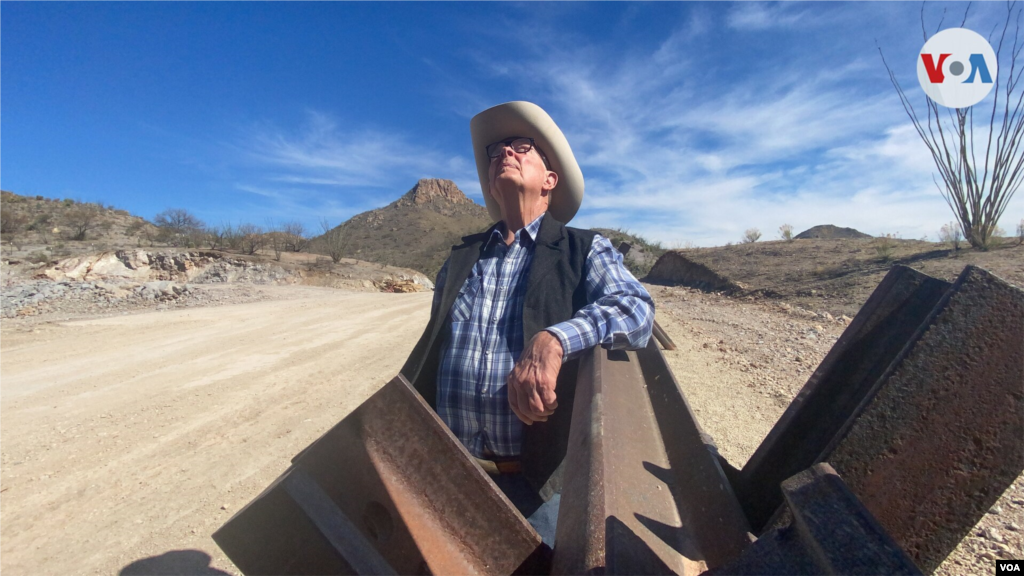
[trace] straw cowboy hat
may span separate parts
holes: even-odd
[[[500,207],[490,194],[488,173],[490,161],[484,149],[490,144],[514,136],[531,137],[547,158],[551,170],[558,174],[558,182],[551,194],[548,211],[555,219],[567,224],[576,214],[582,201],[584,190],[584,180],[581,170],[564,135],[548,114],[536,104],[524,101],[513,101],[489,108],[473,117],[470,126],[474,153],[481,187],[489,214],[496,221],[501,220]]]

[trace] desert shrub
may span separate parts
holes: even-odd
[[[45,198],[41,195],[36,195],[35,198],[35,200],[39,201],[43,201],[44,199]]]
[[[323,233],[321,237],[322,248],[332,260],[334,263],[338,263],[342,258],[348,243],[348,239],[346,234],[344,234],[340,225],[332,228],[328,220],[324,217],[319,224]]]
[[[69,207],[74,206],[75,202],[74,200],[69,198],[65,198],[62,202],[65,207]]]
[[[190,246],[201,241],[200,233],[205,229],[205,224],[197,217],[188,210],[180,208],[171,208],[163,211],[155,216],[154,222],[160,230],[158,238],[177,246]]]
[[[793,231],[793,227],[789,224],[784,224],[779,227],[780,238],[788,242],[792,242],[794,240]]]
[[[262,228],[252,224],[245,223],[238,226],[236,233],[239,235],[239,248],[246,254],[253,255],[264,246],[266,239]]]
[[[48,263],[51,259],[50,255],[42,251],[34,251],[26,256],[25,260],[32,263],[41,264]]]
[[[877,237],[874,243],[874,246],[876,253],[881,261],[886,262],[891,261],[896,245],[896,240],[897,236],[893,234],[884,234],[884,235]]]
[[[20,232],[24,228],[28,221],[27,215],[17,211],[9,209],[0,210],[0,233],[9,234],[14,234]]]
[[[743,243],[753,243],[757,241],[761,236],[761,232],[756,228],[753,228],[745,230],[742,240]]]
[[[134,220],[128,224],[125,228],[124,233],[127,235],[134,235],[139,233],[143,229],[144,223],[142,220]]]
[[[52,227],[51,216],[48,214],[42,214],[35,217],[32,222],[28,225],[28,229],[32,231],[43,232],[49,232]]]
[[[955,250],[959,250],[961,242],[963,238],[962,231],[960,224],[954,221],[942,226],[939,232],[939,238],[940,242],[948,244]]]
[[[89,233],[100,229],[105,226],[101,211],[96,205],[80,203],[72,206],[63,212],[63,224],[66,229],[70,239],[81,241],[86,239]]]
[[[310,241],[306,233],[304,225],[300,222],[295,221],[286,223],[281,227],[281,231],[285,236],[285,249],[294,252],[300,252],[306,249]]]
[[[243,237],[235,227],[229,223],[219,227],[217,233],[220,237],[222,245],[226,245],[231,250],[241,250],[241,246]]]

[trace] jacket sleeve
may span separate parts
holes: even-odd
[[[587,258],[585,269],[585,285],[588,296],[588,304],[579,310],[572,319],[552,326],[546,329],[558,338],[563,348],[563,362],[577,356],[586,350],[599,344],[608,349],[639,349],[646,346],[652,330],[654,318],[654,305],[649,293],[624,266],[622,255],[614,249],[609,240],[596,234]]]

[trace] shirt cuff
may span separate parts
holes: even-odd
[[[545,329],[557,337],[562,346],[563,352],[562,362],[569,360],[596,344],[593,329],[588,319],[582,318],[574,318]]]

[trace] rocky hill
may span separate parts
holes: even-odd
[[[5,244],[19,248],[26,246],[37,246],[52,251],[54,256],[70,255],[70,242],[86,244],[89,249],[100,250],[118,247],[141,245],[143,239],[155,236],[156,227],[144,219],[109,205],[81,202],[71,199],[55,199],[42,196],[24,196],[8,191],[0,191],[0,233]]]
[[[794,239],[814,239],[871,238],[871,236],[852,228],[840,227],[829,224],[815,226],[796,235]]]
[[[593,232],[597,232],[609,240],[615,248],[619,249],[624,241],[631,247],[624,257],[624,264],[636,278],[642,278],[647,275],[655,263],[667,250],[658,242],[652,242],[641,236],[621,229],[593,228]]]
[[[335,229],[341,232],[344,243],[344,256],[352,258],[418,270],[433,279],[447,257],[451,246],[458,243],[462,236],[487,229],[492,223],[485,208],[472,201],[449,179],[422,179],[399,199],[384,207],[356,215]],[[323,236],[313,240],[311,250],[317,250],[317,244],[323,241]]]

